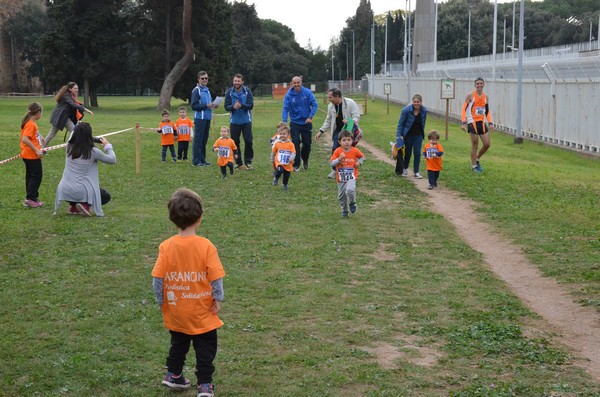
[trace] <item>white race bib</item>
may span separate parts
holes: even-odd
[[[346,182],[355,179],[354,176],[354,168],[338,168],[338,173],[340,182]]]
[[[279,163],[283,165],[286,165],[290,163],[291,151],[287,150],[279,150],[277,154],[277,158]]]
[[[230,157],[230,147],[224,146],[226,147],[219,146],[218,149],[218,157],[223,157],[227,158]]]

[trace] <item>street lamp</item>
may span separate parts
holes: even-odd
[[[349,76],[348,65],[348,43],[346,43],[346,80],[347,80]]]
[[[354,93],[355,89],[355,32],[356,31],[352,30],[352,39],[353,53],[352,51],[353,57],[353,66],[352,85],[352,89]]]
[[[331,48],[331,56],[332,74],[332,82],[335,81],[334,76],[334,48],[332,43]]]
[[[470,62],[470,58],[471,42],[471,6],[468,6],[468,55],[467,53],[468,62]]]

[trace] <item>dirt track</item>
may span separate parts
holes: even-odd
[[[454,225],[459,235],[469,246],[483,255],[488,266],[498,277],[504,281],[515,295],[521,299],[528,308],[542,317],[545,323],[544,328],[558,334],[557,341],[571,348],[575,359],[574,364],[582,367],[590,373],[596,380],[600,381],[600,315],[593,309],[576,304],[565,290],[552,279],[542,276],[536,267],[530,264],[520,248],[481,220],[477,213],[474,203],[447,189],[428,190],[427,178],[420,180],[413,178],[411,174],[407,179],[414,183],[419,189],[427,194],[432,204],[430,207],[442,215]],[[394,165],[394,161],[390,159],[389,155],[362,140],[360,144],[361,150],[366,150],[376,159]]]

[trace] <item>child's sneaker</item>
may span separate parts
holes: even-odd
[[[222,174],[221,177],[221,179],[227,179],[227,175],[226,174]]]
[[[283,184],[282,187],[284,191],[288,191],[288,186],[287,184]]]
[[[408,175],[408,169],[404,169],[402,173],[402,175],[403,177],[407,177]]]
[[[433,185],[429,185],[428,188],[429,190],[433,190],[434,188],[434,186]]]
[[[172,162],[175,163],[177,162],[177,159],[176,158],[172,158]]]
[[[278,178],[276,177],[274,177],[273,182],[273,186],[277,186],[278,184]]]
[[[482,172],[483,170],[483,168],[482,168],[479,160],[476,160],[476,167],[478,168],[479,172]]]
[[[423,177],[419,174],[421,173],[416,172],[418,173],[415,173],[414,177],[417,179],[422,179]]]
[[[357,209],[356,203],[350,203],[349,208],[351,213],[355,213]]]
[[[190,387],[190,381],[184,377],[183,373],[177,376],[173,373],[167,372],[163,379],[162,384],[167,387],[174,389],[186,389]]]
[[[208,383],[204,384],[198,385],[198,392],[197,397],[214,397],[214,387],[211,383]]]
[[[343,218],[347,218],[348,216],[348,211],[343,211],[342,210],[341,215]]]

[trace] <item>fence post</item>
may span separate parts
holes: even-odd
[[[364,104],[365,102],[364,111],[365,116],[367,113],[367,107],[368,99],[368,95],[366,92],[364,95]]]
[[[140,176],[141,172],[141,146],[140,131],[140,127],[139,122],[135,124],[136,132],[136,175]]]

